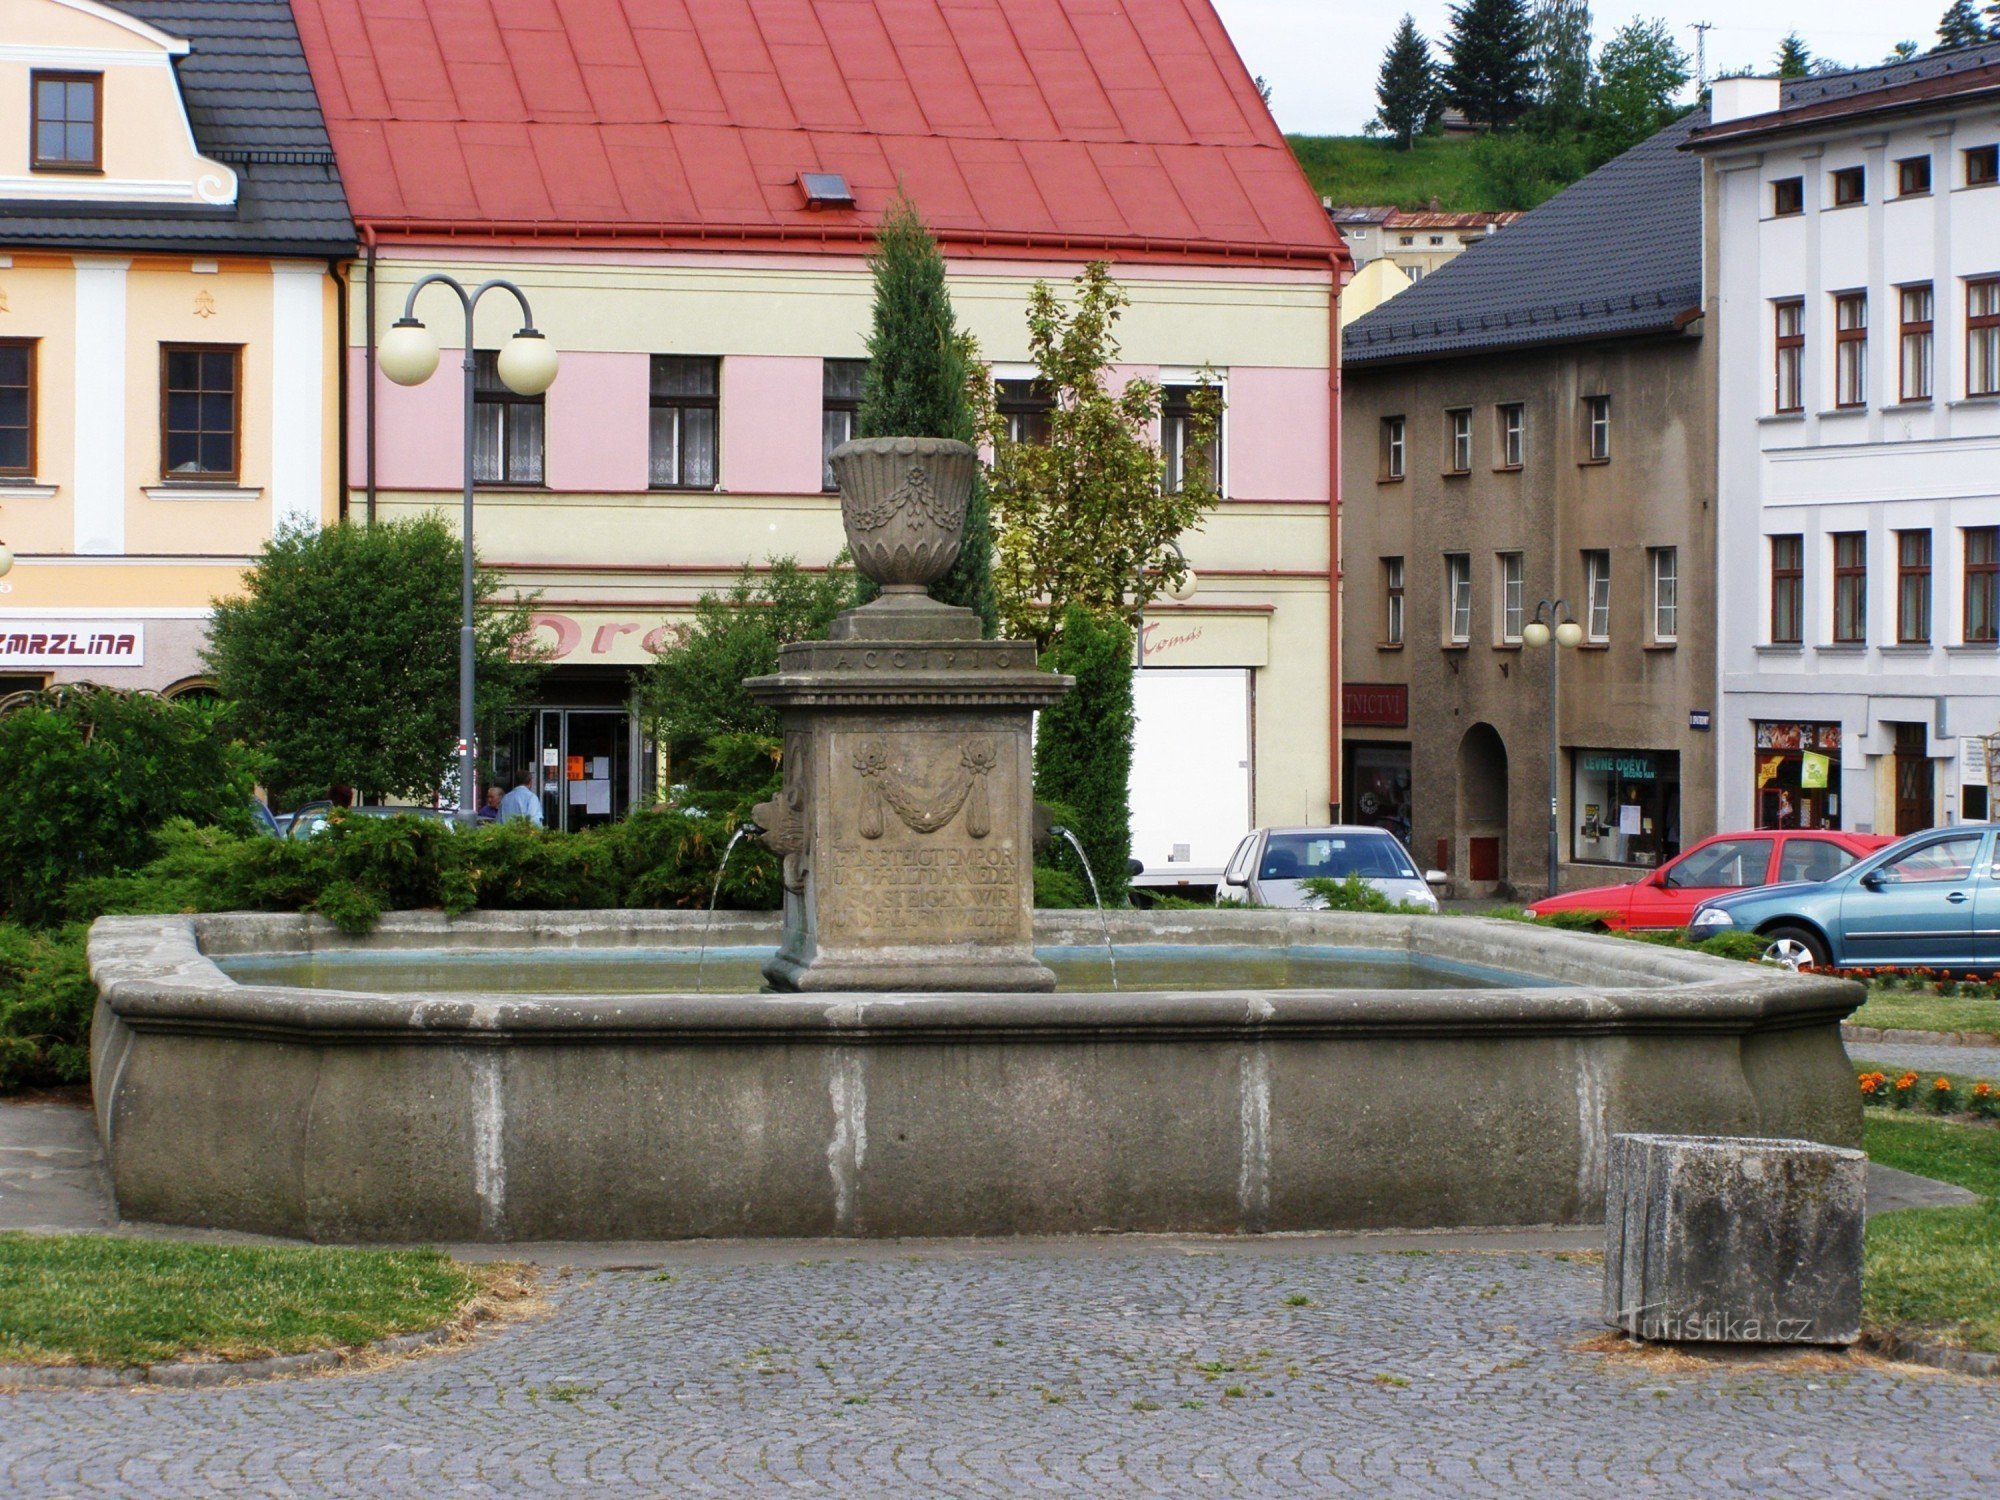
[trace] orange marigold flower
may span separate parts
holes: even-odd
[[[1981,1081],[1974,1086],[1973,1095],[1980,1098],[1990,1097],[1993,1092],[1992,1086],[1989,1082]]]
[[[1906,1072],[1895,1081],[1895,1087],[1900,1091],[1906,1091],[1912,1087],[1918,1079],[1915,1072]]]
[[[1933,1089],[1937,1092],[1950,1092],[1953,1087],[1951,1080],[1947,1077],[1940,1076],[1934,1080]]]

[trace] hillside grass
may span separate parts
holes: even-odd
[[[1406,153],[1387,141],[1364,137],[1292,135],[1287,138],[1316,192],[1338,204],[1390,205],[1413,210],[1427,209],[1434,196],[1443,212],[1491,211],[1490,190],[1482,181],[1471,136],[1424,136]]]

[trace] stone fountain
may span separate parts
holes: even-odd
[[[828,640],[784,646],[778,673],[745,684],[753,696],[782,714],[784,781],[780,796],[755,810],[763,842],[784,857],[783,944],[763,972],[775,988],[794,991],[1048,991],[1055,977],[1033,954],[1032,714],[1066,694],[1073,680],[1038,668],[1032,643],[983,640],[975,612],[931,599],[926,588],[949,571],[959,552],[977,455],[969,445],[947,439],[894,437],[849,441],[832,454],[848,543],[859,571],[881,589],[876,600],[840,615]]]

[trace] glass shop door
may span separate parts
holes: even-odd
[[[631,717],[623,711],[596,709],[545,709],[538,711],[536,784],[542,796],[545,826],[572,831],[609,823],[629,812],[631,777]]]

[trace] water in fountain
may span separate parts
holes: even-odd
[[[1110,966],[1111,988],[1115,991],[1119,988],[1116,951],[1111,936],[1108,920],[1091,864],[1082,844],[1069,828],[1057,824],[1050,829],[1051,834],[1060,836],[1072,847],[1081,863],[1097,909],[1104,934],[1105,946]]]
[[[711,901],[703,927],[697,971],[696,991],[701,992],[710,932],[719,897],[720,888],[725,876],[730,857],[739,841],[746,836],[764,831],[754,823],[746,822],[737,828],[727,843],[719,865],[711,896]]]

